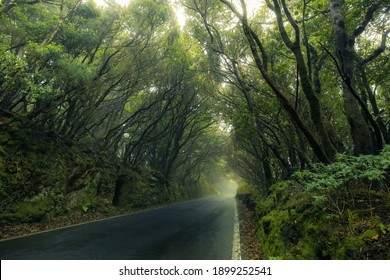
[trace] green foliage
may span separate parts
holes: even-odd
[[[82,205],[82,209],[85,213],[88,212],[89,206],[87,205]]]
[[[379,223],[378,226],[380,230],[382,233],[383,234],[388,234],[390,231],[390,224],[388,225],[387,226],[382,223]]]
[[[339,161],[329,165],[315,165],[312,170],[296,172],[291,180],[283,181],[271,186],[267,195],[252,194],[252,199],[256,204],[255,210],[257,217],[258,230],[257,234],[263,250],[266,256],[278,256],[283,259],[351,259],[374,258],[388,258],[386,250],[389,230],[387,213],[390,209],[387,179],[389,175],[388,154],[390,147],[386,146],[380,155],[355,157],[342,155],[338,157]],[[376,180],[380,185],[380,189],[373,191]]]
[[[281,260],[284,259],[279,256],[270,256],[269,255],[268,260]]]
[[[255,187],[247,184],[241,184],[238,189],[237,191],[237,195],[244,194],[254,194],[252,195],[258,194],[258,192]]]
[[[329,165],[319,164],[315,164],[311,170],[307,170],[294,173],[293,179],[303,186],[308,191],[327,191],[336,189],[340,187],[349,185],[349,184],[368,181],[368,184],[372,184],[372,182],[377,181],[385,183],[385,175],[388,174],[388,170],[390,165],[390,146],[385,146],[379,156],[369,155],[364,155],[357,157],[339,154],[337,157],[337,161]]]

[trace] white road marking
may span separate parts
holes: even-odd
[[[235,212],[234,223],[233,236],[232,256],[232,260],[241,260],[241,255],[240,240],[240,236],[239,223],[238,218],[236,200],[235,203]]]

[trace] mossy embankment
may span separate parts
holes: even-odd
[[[389,181],[390,149],[388,145],[379,156],[364,156],[360,157],[344,156],[339,156],[338,161],[330,165],[314,165],[310,171],[296,172],[291,179],[277,183],[270,187],[268,193],[262,194],[253,187],[243,185],[238,191],[237,198],[244,202],[247,206],[255,210],[257,229],[257,235],[266,258],[271,259],[390,259],[390,196]]]
[[[73,223],[84,220],[83,216],[92,218],[109,216],[139,209],[191,198],[194,193],[187,193],[186,189],[168,181],[158,172],[152,169],[140,168],[124,165],[119,158],[87,143],[80,143],[67,139],[62,138],[52,132],[30,128],[21,120],[3,120],[0,135],[0,229],[11,225],[54,222],[69,217],[73,217]]]

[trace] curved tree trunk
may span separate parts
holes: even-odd
[[[309,105],[310,109],[310,117],[313,124],[319,137],[320,143],[329,159],[333,160],[336,154],[336,150],[331,141],[323,121],[322,112],[318,96],[314,90],[311,81],[310,65],[308,71],[301,48],[301,32],[296,22],[290,13],[284,0],[281,1],[283,9],[288,21],[294,29],[295,36],[295,40],[291,41],[286,31],[283,20],[281,8],[277,0],[274,0],[274,11],[276,15],[279,31],[283,41],[290,50],[294,54],[297,65],[297,70],[299,75],[301,86]]]
[[[349,123],[354,144],[354,154],[374,154],[376,151],[369,128],[368,124],[361,113],[357,99],[354,97],[350,87],[354,88],[355,87],[354,58],[354,48],[355,38],[347,34],[345,20],[342,11],[342,1],[338,0],[329,0],[329,4],[333,22],[335,50],[337,58],[343,74],[347,76],[351,84],[349,87],[344,81],[342,85],[343,89],[344,109]]]

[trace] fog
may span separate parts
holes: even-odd
[[[220,178],[219,180],[214,183],[215,184],[215,188],[218,194],[222,195],[235,196],[238,187],[238,183],[232,179],[228,178]]]

